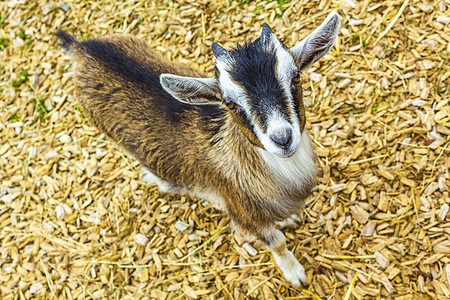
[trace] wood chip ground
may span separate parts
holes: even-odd
[[[0,299],[392,299],[448,299],[450,295],[450,217],[449,213],[450,121],[450,0],[334,1],[209,1],[203,0],[167,1],[42,1],[4,0],[0,5]],[[260,243],[239,244],[232,235],[229,220],[202,200],[159,193],[155,186],[147,186],[139,182],[139,165],[101,135],[86,119],[74,95],[71,61],[60,49],[53,33],[64,29],[82,39],[117,33],[128,33],[142,38],[169,59],[180,61],[212,75],[213,61],[210,45],[215,41],[228,48],[240,42],[258,37],[264,21],[291,46],[312,31],[335,8],[343,18],[337,46],[302,76],[309,130],[320,158],[321,173],[319,183],[302,216],[302,226],[285,230],[289,247],[305,267],[310,284],[298,290],[285,281]]]

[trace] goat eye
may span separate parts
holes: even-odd
[[[293,75],[292,79],[292,83],[296,84],[300,83],[300,74],[297,70]]]
[[[225,98],[224,101],[226,106],[231,110],[235,108],[236,107],[236,103],[229,98]]]

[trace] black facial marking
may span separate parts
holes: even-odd
[[[273,110],[277,110],[289,121],[288,101],[277,76],[276,70],[277,64],[276,50],[271,47],[263,47],[260,43],[260,38],[253,42],[240,45],[234,50],[230,52],[232,58],[233,64],[230,69],[231,78],[238,84],[244,88],[245,92],[249,99],[252,110],[251,112],[260,124],[264,133],[267,131],[267,120],[268,116]]]
[[[293,99],[294,105],[294,109],[298,116],[299,120],[300,132],[303,132],[305,124],[306,119],[305,114],[305,109],[302,97],[302,91],[301,84],[297,84],[293,86],[292,85],[291,91]]]

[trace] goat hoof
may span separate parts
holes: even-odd
[[[277,266],[280,270],[287,281],[291,282],[294,286],[299,287],[306,286],[308,282],[307,281],[306,273],[305,272],[304,267],[300,264],[292,253],[287,251],[286,254],[280,257],[275,257],[275,262]]]

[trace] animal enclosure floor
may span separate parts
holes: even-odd
[[[449,212],[450,122],[450,1],[396,1],[342,0],[298,1],[208,0],[152,1],[42,1],[4,0],[0,5],[0,299],[382,299],[450,299],[450,216]],[[284,230],[289,247],[306,269],[310,284],[299,290],[284,280],[268,253],[259,242],[238,243],[231,232],[229,219],[202,200],[159,193],[155,186],[146,186],[139,181],[140,166],[101,135],[87,120],[76,100],[69,57],[62,52],[54,33],[63,29],[83,40],[115,33],[127,33],[142,38],[166,57],[203,70],[209,76],[213,75],[212,41],[229,49],[237,43],[258,37],[263,23],[267,22],[291,47],[316,28],[334,8],[343,17],[337,45],[318,63],[302,75],[308,130],[314,141],[321,169],[319,183],[304,212],[301,226]]]

